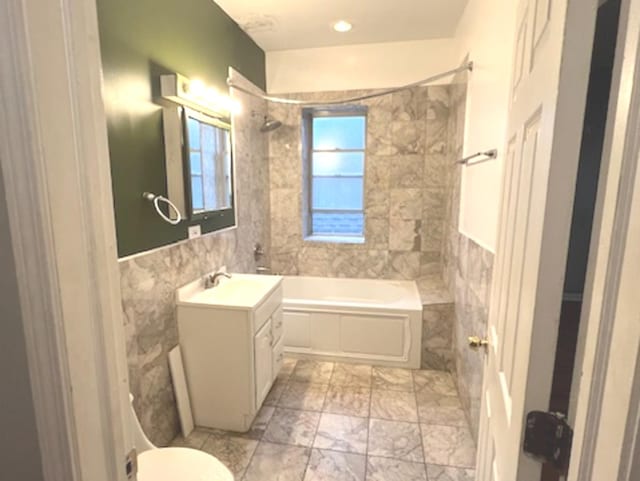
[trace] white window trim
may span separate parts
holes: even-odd
[[[305,165],[305,177],[303,237],[305,241],[316,242],[364,244],[365,240],[366,218],[366,200],[365,196],[367,149],[366,143],[368,123],[367,107],[358,105],[344,106],[332,108],[313,108],[303,109],[302,120],[304,126],[308,133],[306,140],[306,147],[303,153],[303,161]],[[312,228],[314,210],[312,206],[313,189],[312,184],[313,180],[312,165],[313,153],[320,151],[313,148],[313,136],[312,131],[313,119],[321,116],[330,117],[363,117],[365,121],[365,144],[363,149],[352,149],[336,150],[330,152],[349,152],[353,151],[362,152],[364,159],[364,164],[362,178],[363,190],[362,209],[349,211],[353,213],[361,213],[363,217],[363,223],[362,232],[352,234],[334,233],[314,233]]]

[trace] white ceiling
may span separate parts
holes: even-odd
[[[343,45],[428,39],[453,36],[467,0],[214,0],[222,8],[266,51],[297,49]],[[331,26],[340,19],[346,20],[353,24],[353,29],[347,33],[336,33]]]

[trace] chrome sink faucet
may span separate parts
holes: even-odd
[[[233,276],[225,272],[217,272],[211,275],[207,275],[205,278],[205,289],[213,288],[214,287],[218,284],[220,276],[229,279]]]

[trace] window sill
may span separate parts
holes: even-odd
[[[333,236],[313,235],[304,238],[304,242],[317,242],[328,243],[351,244],[364,244],[366,239],[362,236]]]

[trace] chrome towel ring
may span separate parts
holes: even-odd
[[[145,200],[152,202],[154,206],[156,211],[161,218],[168,223],[172,225],[178,225],[182,220],[182,216],[178,208],[167,198],[163,196],[156,195],[152,193],[148,192],[144,192],[142,196]],[[176,214],[176,218],[172,219],[166,215],[165,216],[164,212],[160,209],[159,204],[161,201],[166,203]]]

